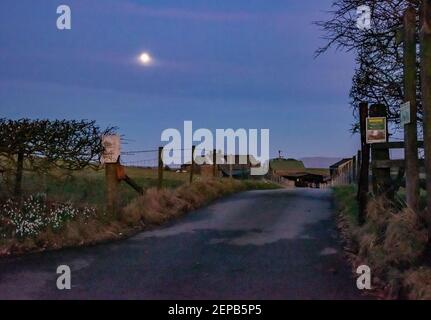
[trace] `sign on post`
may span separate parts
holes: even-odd
[[[119,135],[106,135],[102,137],[102,144],[104,148],[104,151],[101,158],[101,164],[117,163],[118,159],[120,155],[120,139]]]
[[[387,128],[386,117],[367,117],[366,122],[366,143],[369,144],[378,143],[382,143],[387,142]]]
[[[408,124],[411,122],[410,113],[410,101],[403,103],[400,108],[400,123],[403,128],[404,126],[404,125]]]

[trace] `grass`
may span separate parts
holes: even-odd
[[[303,162],[299,160],[293,159],[287,159],[281,158],[283,159],[273,159],[270,161],[270,165],[271,169],[278,171],[301,170],[305,169]]]
[[[358,216],[359,210],[358,205],[356,201],[356,188],[352,185],[348,185],[350,186],[336,187],[334,188],[334,192],[338,207],[339,210],[348,221],[349,226],[352,228],[356,228],[358,225]]]
[[[381,197],[370,199],[367,208],[367,214],[366,223],[360,227],[358,223],[358,206],[355,198],[356,189],[352,186],[334,188],[335,197],[339,213],[338,223],[344,238],[348,244],[349,251],[353,254],[352,261],[355,267],[362,264],[366,264],[371,268],[375,285],[383,289],[385,297],[393,298],[406,297],[412,299],[431,299],[431,269],[426,266],[426,252],[429,239],[429,234],[418,214],[407,208],[398,208],[386,199]]]
[[[102,210],[105,199],[105,174],[104,170],[97,170],[86,169],[81,171],[68,173],[63,171],[55,170],[46,175],[26,174],[23,180],[23,185],[24,193],[28,194],[45,193],[48,198],[60,201],[70,201],[76,203],[83,203],[96,206]],[[158,174],[157,169],[144,168],[126,167],[126,173],[140,185],[145,189],[157,186],[158,178]],[[177,173],[173,171],[164,171],[163,188],[176,188],[188,182],[189,176],[187,173]],[[132,188],[125,183],[121,183],[119,187],[121,206],[125,206],[139,195]]]

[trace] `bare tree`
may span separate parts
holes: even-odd
[[[55,167],[67,170],[78,170],[88,167],[97,167],[97,160],[103,150],[101,139],[102,135],[114,132],[115,128],[109,127],[103,130],[96,125],[95,121],[55,120],[36,120],[24,119],[16,120],[0,119],[0,171],[7,173],[15,172],[15,188],[14,192],[17,197],[21,195],[23,171],[27,170],[38,173],[46,172]]]
[[[316,51],[317,55],[323,54],[332,47],[342,50],[355,52],[357,66],[352,81],[352,85],[350,93],[351,103],[356,119],[358,114],[357,109],[360,102],[365,101],[372,103],[384,103],[388,108],[388,117],[396,126],[399,122],[399,106],[403,101],[403,56],[401,40],[402,36],[402,18],[404,10],[409,6],[413,6],[417,11],[421,1],[409,0],[335,0],[330,12],[332,16],[329,20],[316,22],[321,28],[328,43]],[[364,5],[368,6],[371,10],[371,28],[362,30],[357,27],[357,8]],[[422,122],[422,109],[419,102],[418,107],[419,112],[418,121]],[[418,69],[418,82],[417,95],[420,102],[420,82]],[[353,132],[359,128],[356,122],[353,126]]]

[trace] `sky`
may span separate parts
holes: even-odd
[[[359,145],[357,136],[352,136],[349,131],[353,118],[348,96],[354,69],[353,54],[333,51],[314,59],[314,51],[325,43],[318,27],[312,21],[327,19],[332,0],[79,0],[45,1],[23,0],[1,0],[0,5],[0,116],[9,118],[94,119],[102,126],[115,125],[127,141],[122,150],[150,149],[161,145],[160,137],[163,129],[176,128],[182,131],[184,121],[193,120],[193,128],[224,129],[270,129],[270,154],[275,157],[281,149],[284,156],[297,158],[311,156],[345,157],[354,155]],[[72,30],[57,30],[57,7],[62,4],[71,6]],[[148,52],[154,59],[152,65],[144,66],[137,59],[142,52]]]

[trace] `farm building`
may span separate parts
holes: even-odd
[[[339,174],[341,168],[342,168],[347,165],[349,165],[352,159],[350,158],[345,158],[341,160],[330,166],[329,171],[330,169],[330,174],[331,178],[333,178]]]
[[[270,171],[272,176],[276,177],[281,178],[283,183],[287,185],[298,187],[310,187],[319,188],[327,183],[329,179],[329,172],[325,169],[321,169],[305,168],[304,164],[300,161],[295,159],[287,159],[280,158],[276,159],[272,159],[270,162]]]
[[[251,155],[234,155],[234,164],[228,164],[228,156],[224,154],[224,164],[219,164],[217,167],[217,175],[221,177],[227,177],[231,176],[237,179],[246,179],[250,177],[251,169],[252,167],[256,167],[260,165],[258,161]],[[213,172],[212,164],[204,164],[200,165],[195,163],[194,168],[194,172],[203,176],[212,176]],[[181,170],[189,171],[191,164],[187,163],[181,166]]]

